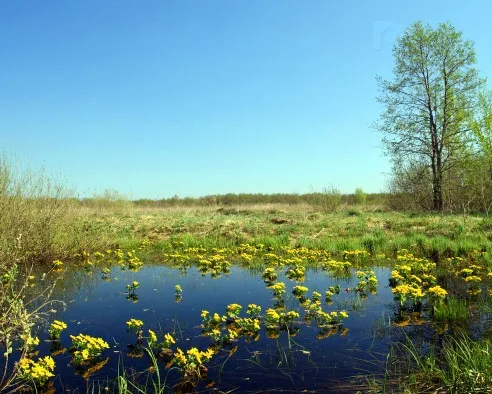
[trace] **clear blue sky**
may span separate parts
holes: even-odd
[[[68,179],[82,196],[112,188],[133,198],[206,195],[231,192],[302,193],[333,186],[346,193],[360,187],[369,192],[384,191],[390,162],[382,154],[379,134],[370,126],[379,117],[375,76],[392,77],[392,48],[396,35],[417,19],[436,25],[447,20],[475,43],[481,76],[492,78],[492,6],[490,1],[423,1],[241,0],[130,0],[1,0],[0,11],[0,150]]]

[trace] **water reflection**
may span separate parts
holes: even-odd
[[[360,278],[347,276],[335,278],[324,270],[307,269],[301,272],[278,270],[278,280],[286,285],[283,291],[276,294],[265,285],[261,274],[235,265],[224,266],[225,272],[204,271],[203,267],[190,265],[185,269],[159,265],[144,265],[138,270],[123,270],[116,264],[96,275],[96,267],[89,276],[86,266],[66,273],[63,281],[58,284],[54,294],[57,299],[66,303],[66,309],[58,311],[53,317],[67,323],[68,329],[63,332],[59,341],[41,341],[40,354],[52,354],[56,362],[56,373],[61,377],[53,382],[57,389],[69,390],[86,387],[89,381],[116,377],[121,363],[127,368],[136,371],[148,371],[148,362],[139,338],[127,329],[126,323],[130,318],[144,321],[144,331],[149,329],[161,336],[166,332],[174,334],[178,346],[183,349],[206,349],[218,342],[203,333],[202,310],[224,314],[230,304],[246,305],[255,304],[264,312],[270,309],[283,316],[294,312],[291,321],[285,317],[274,324],[233,337],[226,343],[222,342],[207,368],[207,379],[200,383],[202,389],[213,381],[213,386],[225,391],[235,388],[243,392],[259,390],[324,386],[328,380],[340,379],[359,372],[357,359],[367,351],[386,353],[389,343],[386,337],[378,338],[376,329],[393,298],[390,288],[381,285],[377,293],[362,297],[362,293],[350,290],[359,286]],[[66,348],[70,343],[70,336],[81,333],[106,339],[111,349],[104,352],[101,358],[87,365],[74,367]],[[324,310],[334,313],[344,310],[349,314],[342,325],[318,324],[314,315],[304,319],[307,301],[311,301],[313,292],[323,295],[318,301]],[[303,286],[309,289],[304,300],[291,293],[301,277]],[[390,270],[378,267],[375,273],[380,283],[388,283]],[[224,332],[235,332],[238,323],[229,321]],[[328,304],[324,296],[331,286],[333,291]],[[170,376],[179,381],[176,371],[171,371]],[[164,368],[167,362],[161,361],[160,366]]]
[[[318,390],[329,393],[342,392],[339,383],[361,373],[380,373],[392,344],[412,340],[418,346],[430,348],[429,344],[441,344],[444,333],[452,329],[448,321],[430,326],[431,309],[407,307],[395,301],[390,287],[391,269],[380,267],[354,269],[347,261],[337,262],[325,256],[323,261],[308,268],[301,266],[294,253],[289,258],[289,266],[283,267],[274,253],[265,254],[267,260],[281,265],[268,268],[245,264],[232,264],[216,250],[209,255],[197,248],[195,261],[184,259],[178,254],[167,254],[168,264],[150,263],[131,252],[126,256],[120,251],[101,257],[98,265],[85,256],[78,269],[67,270],[63,279],[57,283],[53,296],[65,304],[51,317],[67,323],[68,328],[62,332],[59,339],[50,340],[41,329],[40,355],[50,354],[55,358],[57,378],[50,389],[65,390],[83,389],[93,382],[114,379],[125,367],[128,379],[143,383],[154,367],[149,368],[149,356],[156,357],[159,367],[166,371],[167,383],[177,392],[187,392],[195,387],[202,391],[212,387],[223,391]],[[71,345],[70,335],[81,334],[104,339],[110,347],[89,362],[73,366],[73,352],[66,351]],[[251,262],[255,250],[241,250],[241,258]],[[193,363],[193,357],[207,359],[209,351],[211,361],[205,365]],[[180,350],[183,354],[171,369],[169,363]],[[366,257],[351,253],[347,258],[353,261]],[[141,322],[135,330],[127,323],[132,320]],[[163,341],[166,335],[171,335],[175,344]]]

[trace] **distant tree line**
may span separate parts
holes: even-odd
[[[150,199],[141,199],[133,201],[135,206],[146,207],[157,207],[161,208],[165,207],[220,206],[233,206],[263,204],[282,204],[293,205],[306,204],[314,206],[326,206],[326,210],[333,210],[343,204],[351,205],[358,204],[386,204],[386,194],[378,193],[367,194],[358,188],[355,194],[341,194],[337,190],[331,189],[320,192],[316,192],[303,194],[285,193],[261,194],[263,193],[242,193],[236,194],[232,193],[217,195],[209,195],[195,198],[174,196],[175,197],[154,200]]]

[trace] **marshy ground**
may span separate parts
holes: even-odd
[[[26,260],[2,276],[4,289],[15,288],[11,297],[29,299],[48,287],[51,302],[33,301],[32,328],[19,324],[15,332],[23,337],[9,341],[12,352],[2,361],[6,368],[5,391],[34,387],[40,392],[66,391],[127,392],[268,392],[424,392],[488,392],[491,382],[490,328],[492,268],[490,254],[492,220],[482,216],[402,213],[386,211],[382,205],[341,207],[333,213],[308,205],[265,204],[259,205],[153,208],[137,207],[127,202],[108,206],[73,206],[68,210],[74,243],[54,236],[52,253],[33,266]]]

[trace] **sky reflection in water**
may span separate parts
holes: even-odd
[[[200,336],[201,311],[205,309],[223,315],[228,304],[237,303],[243,306],[243,315],[248,304],[253,303],[262,306],[262,313],[275,303],[271,290],[266,287],[260,274],[232,265],[230,274],[214,279],[209,275],[204,276],[193,266],[183,276],[178,269],[157,265],[146,265],[139,272],[121,271],[119,267],[113,267],[105,283],[96,269],[90,277],[85,278],[79,273],[73,273],[74,279],[67,274],[65,281],[66,291],[58,292],[57,297],[67,303],[66,310],[57,312],[55,318],[67,322],[68,328],[61,336],[62,344],[68,348],[71,342],[68,335],[82,333],[104,338],[112,347],[102,355],[111,357],[109,361],[100,371],[91,376],[90,380],[112,379],[117,376],[119,364],[142,372],[149,366],[145,356],[139,359],[127,357],[128,345],[135,344],[136,336],[128,331],[125,322],[132,318],[144,321],[144,336],[150,328],[161,336],[167,332],[175,333],[178,347],[185,349],[195,346],[202,350],[213,342],[210,338]],[[297,336],[289,337],[284,331],[278,339],[267,338],[263,327],[258,341],[246,342],[243,338],[237,341],[238,350],[230,357],[226,350],[217,354],[209,364],[209,378],[223,391],[235,389],[241,392],[275,389],[316,389],[326,392],[337,392],[334,381],[348,379],[357,374],[376,371],[375,358],[383,360],[389,348],[389,321],[394,315],[394,300],[387,282],[392,270],[385,268],[374,268],[379,282],[377,294],[368,296],[365,300],[357,301],[357,293],[344,291],[354,287],[358,280],[354,275],[349,279],[333,279],[326,272],[308,269],[303,285],[309,287],[308,298],[314,289],[323,295],[330,285],[340,284],[342,291],[333,297],[333,305],[322,302],[324,311],[345,310],[350,313],[343,325],[347,330],[344,336],[339,333],[322,339],[317,338],[320,329],[315,324],[307,325],[302,319],[305,312],[291,292],[296,283],[280,274],[278,280],[286,283],[286,308],[300,311],[301,319]],[[86,387],[88,383],[81,377],[74,374],[74,368],[70,363],[70,354],[66,352],[55,357],[57,378],[54,385],[65,390]],[[126,285],[135,280],[141,284],[137,291],[138,303],[127,299]],[[174,287],[177,283],[181,286],[183,297],[179,303],[175,302]],[[179,376],[175,370],[168,377],[168,385],[175,385]],[[42,354],[48,354],[49,343],[45,342],[40,349]],[[74,287],[75,275],[83,283]]]

